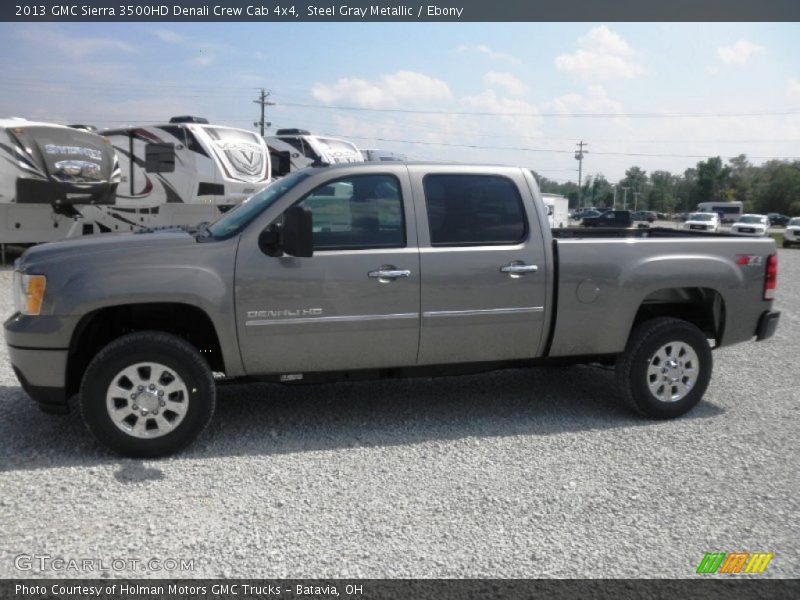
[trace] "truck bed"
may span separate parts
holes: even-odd
[[[726,325],[714,345],[726,345],[752,339],[760,316],[769,306],[763,299],[764,274],[768,256],[775,252],[772,238],[746,238],[725,233],[709,233],[663,228],[597,229],[573,228],[553,231],[554,280],[552,330],[545,354],[552,357],[617,354],[623,350],[639,309],[643,305],[662,303],[688,306],[699,297],[705,298],[715,313],[707,318],[721,319]]]

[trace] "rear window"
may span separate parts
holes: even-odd
[[[423,180],[431,242],[432,246],[457,246],[517,244],[525,239],[527,227],[522,200],[515,184],[506,177],[490,175],[427,175]]]

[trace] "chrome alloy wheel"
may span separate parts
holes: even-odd
[[[138,438],[152,439],[168,434],[178,426],[184,418],[188,409],[189,397],[187,386],[175,370],[158,363],[151,362],[135,363],[122,370],[112,379],[106,394],[106,406],[111,419],[117,427],[129,435]]]
[[[677,402],[684,398],[692,389],[698,378],[700,365],[697,354],[689,344],[679,341],[675,341],[662,345],[649,360],[649,365],[647,371],[647,381],[650,392],[658,400],[664,402]]]

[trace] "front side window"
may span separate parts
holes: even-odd
[[[351,176],[331,182],[314,190],[301,201],[300,205],[312,212],[314,247],[315,251],[328,250],[392,248],[405,247],[406,243],[402,198],[399,181],[396,177],[389,175]]]
[[[515,184],[506,177],[490,175],[427,175],[423,181],[432,246],[500,245],[521,243],[524,239],[527,229],[522,200]]]
[[[207,228],[208,236],[217,239],[225,239],[239,233],[251,222],[288,192],[308,178],[309,174],[303,171],[298,171],[290,175],[274,181],[258,193],[247,199],[225,214]]]

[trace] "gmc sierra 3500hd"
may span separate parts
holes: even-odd
[[[76,393],[87,428],[106,446],[124,455],[157,456],[178,451],[198,436],[210,421],[215,405],[217,380],[328,381],[351,374],[380,377],[440,374],[554,362],[615,364],[621,396],[637,411],[652,418],[674,418],[690,410],[703,396],[712,373],[712,348],[772,336],[780,314],[771,309],[778,268],[773,240],[663,229],[551,230],[535,180],[529,171],[511,167],[397,163],[365,163],[309,168],[280,179],[204,228],[135,234],[111,234],[30,248],[16,263],[14,278],[17,312],[4,323],[10,358],[23,388],[48,412],[66,412],[68,399]]]

